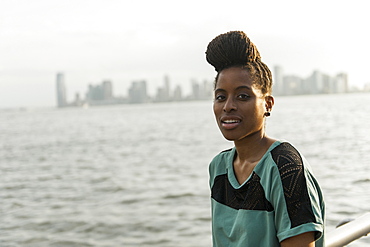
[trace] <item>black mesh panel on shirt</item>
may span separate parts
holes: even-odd
[[[257,174],[253,172],[251,179],[244,184],[241,188],[237,189],[233,188],[228,179],[227,174],[220,175],[215,178],[211,193],[212,198],[218,202],[225,205],[238,210],[241,209],[250,210],[254,210],[273,211],[273,207],[271,203],[266,199],[265,194],[263,188],[260,183],[260,178]]]
[[[316,222],[312,209],[307,187],[302,158],[296,149],[288,143],[282,143],[271,151],[272,157],[278,167],[282,182],[286,204],[291,223],[292,228],[296,226],[310,222]]]

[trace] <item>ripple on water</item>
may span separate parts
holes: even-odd
[[[370,178],[365,178],[363,179],[354,180],[353,183],[354,184],[365,184],[370,183]]]
[[[103,247],[108,246],[172,247],[180,244],[187,247],[205,247],[211,245],[210,207],[208,180],[208,164],[214,155],[232,146],[231,142],[226,142],[220,134],[211,111],[211,102],[195,102],[197,103],[144,105],[81,109],[69,109],[14,113],[10,119],[0,114],[1,122],[8,128],[0,134],[3,140],[7,140],[0,152],[0,170],[2,174],[0,181],[1,216],[5,226],[1,226],[0,247],[17,246],[37,247],[62,246],[90,246]],[[369,120],[358,106],[369,99],[368,95],[319,96],[321,104],[317,104],[314,96],[301,97],[299,101],[290,97],[277,99],[276,111],[267,125],[270,135],[287,139],[299,148],[309,161],[323,189],[327,207],[327,221],[330,230],[343,218],[355,218],[370,210],[369,182],[369,159],[370,155],[369,128],[366,124]],[[329,115],[322,105],[342,110]],[[367,246],[370,242],[368,238],[360,241],[358,246]]]

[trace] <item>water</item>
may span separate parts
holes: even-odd
[[[210,211],[208,180],[208,163],[219,151],[231,147],[232,143],[225,141],[221,135],[214,120],[211,102],[184,102],[163,104],[110,106],[85,109],[74,108],[64,109],[4,110],[0,111],[0,246],[144,246],[171,247],[175,246],[194,247],[211,246]],[[345,218],[354,218],[370,211],[370,126],[370,94],[348,94],[290,97],[278,97],[272,115],[268,120],[267,131],[271,136],[291,141],[308,159],[324,191],[327,207],[327,230],[332,230],[339,221]],[[370,241],[368,237],[349,246],[369,246]]]

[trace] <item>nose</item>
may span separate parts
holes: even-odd
[[[230,112],[237,109],[236,104],[233,98],[231,97],[229,97],[225,102],[223,109],[224,112]]]

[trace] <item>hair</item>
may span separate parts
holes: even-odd
[[[264,95],[272,93],[272,77],[271,72],[267,65],[261,61],[261,57],[257,48],[250,40],[244,32],[240,31],[231,31],[217,36],[207,45],[206,58],[207,62],[213,66],[217,73],[215,81],[215,87],[221,70],[232,67],[240,67],[247,70],[252,78],[253,82],[259,87]]]

